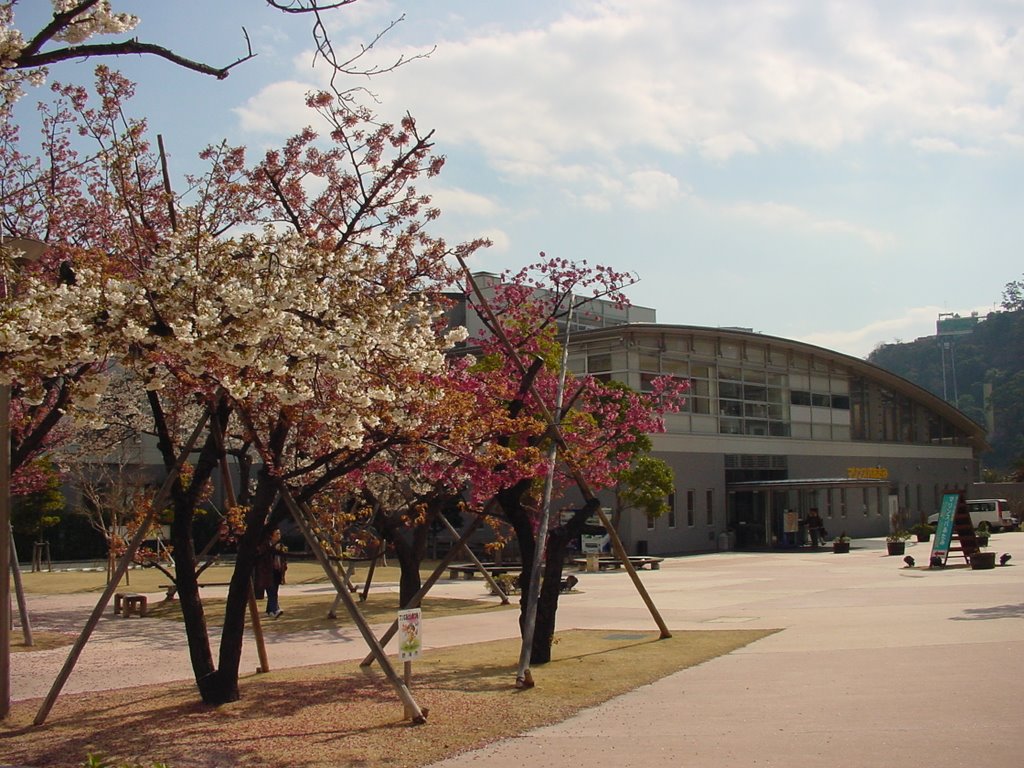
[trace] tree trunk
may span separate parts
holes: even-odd
[[[259,478],[252,505],[246,519],[246,528],[237,545],[235,565],[230,582],[226,603],[224,622],[221,633],[217,672],[212,681],[209,696],[216,697],[216,701],[204,698],[205,703],[216,704],[239,700],[238,682],[248,606],[248,599],[260,544],[266,542],[277,523],[266,523],[276,496],[277,479],[264,470],[260,471]]]
[[[530,591],[530,582],[532,567],[536,553],[536,539],[531,512],[523,503],[523,499],[531,484],[527,479],[498,493],[497,498],[506,519],[513,527],[520,552],[522,567],[519,578],[520,584],[520,614],[519,621],[521,634],[525,633],[525,621]]]
[[[204,702],[208,702],[205,682],[215,672],[203,607],[201,602],[196,574],[197,565],[192,536],[193,509],[186,499],[176,499],[171,535],[175,559],[175,585],[184,622],[190,657],[195,678]]]
[[[577,510],[568,522],[550,529],[547,543],[546,556],[531,649],[531,664],[542,664],[550,661],[558,603],[561,587],[561,574],[564,564],[568,543],[580,534],[593,511],[594,501]],[[513,525],[522,554],[523,568],[520,578],[522,589],[520,603],[520,630],[524,632],[529,590],[529,581],[534,557],[538,556],[532,515],[521,502],[523,495],[509,491],[499,494],[499,500],[508,521]]]
[[[405,607],[419,591],[422,585],[419,569],[422,558],[421,548],[414,531],[409,531],[398,521],[380,510],[376,517],[376,523],[382,535],[382,548],[389,542],[393,545],[400,569],[400,592],[399,607]]]
[[[547,548],[540,594],[538,601],[535,627],[531,652],[531,664],[543,664],[551,661],[551,651],[555,629],[558,604],[561,588],[561,577],[568,543],[571,539],[567,526],[551,529],[547,542]]]

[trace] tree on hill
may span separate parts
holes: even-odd
[[[1015,460],[1024,455],[1024,411],[1021,406],[1024,399],[1024,307],[1018,307],[1023,280],[1007,284],[1003,304],[1006,311],[990,313],[967,334],[958,336],[939,336],[923,338],[911,343],[885,345],[872,352],[868,361],[902,376],[956,406],[979,424],[992,424],[988,439],[992,450],[982,456],[983,463],[997,476],[1005,475]]]
[[[1020,311],[1024,310],[1024,279],[1020,280],[1012,281],[1006,284],[1003,295],[1001,304],[1004,310],[1009,311]]]

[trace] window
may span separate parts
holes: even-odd
[[[655,530],[655,518],[651,515],[646,515],[647,523],[647,530]]]
[[[714,494],[713,489],[706,489],[706,524],[710,526],[714,524]]]
[[[687,525],[692,528],[695,524],[695,491],[691,489],[687,491],[687,506],[686,510],[687,514]]]
[[[596,354],[587,356],[587,369],[589,373],[606,372],[611,370],[612,364],[612,357],[610,353],[604,354]]]
[[[670,493],[667,498],[668,513],[668,527],[671,529],[676,527],[675,498],[675,493]]]

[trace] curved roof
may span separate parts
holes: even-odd
[[[741,341],[754,340],[788,350],[797,351],[824,362],[840,365],[852,372],[879,383],[894,392],[905,396],[934,412],[966,435],[969,442],[978,453],[989,449],[985,429],[954,406],[920,386],[898,375],[862,359],[814,345],[739,328],[719,328],[700,326],[651,323],[633,323],[597,329],[575,332],[571,336],[571,344],[589,341],[618,338],[627,333],[686,333],[721,339]]]

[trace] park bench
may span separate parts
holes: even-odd
[[[648,568],[651,570],[660,570],[660,565],[664,558],[648,556],[630,556],[628,559],[631,565],[636,569]],[[617,569],[622,568],[623,563],[618,557],[599,557],[597,565],[600,570]],[[572,563],[582,570],[587,567],[587,557],[573,558]]]
[[[165,600],[173,600],[177,591],[177,585],[167,585],[159,585],[159,588],[166,591]],[[211,583],[199,583],[198,588],[217,587],[225,587],[230,586],[230,582],[215,582]]]
[[[506,575],[496,579],[497,583],[505,595],[519,594],[521,591],[520,574],[515,575]],[[559,589],[560,593],[572,592],[579,581],[575,575],[570,574],[567,578],[560,580]],[[490,594],[497,594],[493,586]]]
[[[458,564],[448,565],[449,579],[456,579],[460,577],[468,579],[473,579],[480,570],[475,564],[469,563],[462,563]],[[504,563],[500,564],[494,563],[482,563],[483,568],[492,576],[497,576],[522,571],[522,563]]]

